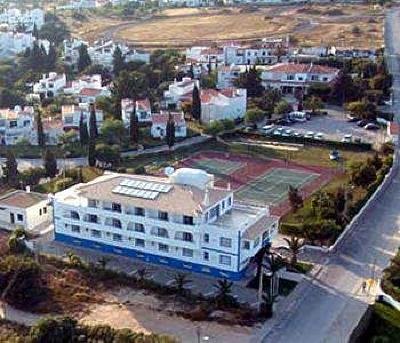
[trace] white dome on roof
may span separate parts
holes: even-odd
[[[205,189],[210,183],[212,184],[214,180],[214,176],[201,169],[187,168],[180,168],[175,171],[170,177],[171,183],[185,185],[189,185],[197,187],[201,189]]]

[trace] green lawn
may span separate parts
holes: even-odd
[[[373,311],[372,315],[371,320],[367,329],[359,341],[361,343],[371,343],[384,342],[391,343],[400,342],[400,312],[394,309],[388,305],[378,303],[373,306]]]

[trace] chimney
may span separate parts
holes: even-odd
[[[29,193],[31,192],[31,188],[28,184],[26,187],[26,192]]]
[[[230,191],[231,191],[231,184],[229,181],[227,185],[227,190]]]
[[[203,204],[204,206],[208,206],[209,202],[209,191],[208,187],[206,187],[204,195]]]

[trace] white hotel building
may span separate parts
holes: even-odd
[[[54,217],[55,239],[71,245],[94,249],[106,253],[116,254],[141,259],[147,262],[167,265],[181,270],[203,273],[218,277],[237,280],[243,277],[251,259],[263,245],[269,242],[278,228],[278,218],[270,215],[268,208],[249,205],[235,201],[231,190],[214,187],[214,177],[201,170],[182,168],[167,177],[158,177],[108,173],[88,183],[77,185],[56,194],[54,198]]]

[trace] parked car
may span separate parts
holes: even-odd
[[[276,125],[270,124],[272,125],[266,125],[262,127],[260,131],[264,134],[266,134],[270,133],[274,130],[275,126]]]
[[[314,137],[314,139],[319,140],[324,140],[324,134],[321,132],[317,133]]]
[[[293,111],[288,114],[288,118],[295,121],[300,122],[305,122],[307,119],[306,113],[305,112],[297,111]]]
[[[358,122],[359,120],[359,118],[349,115],[345,116],[347,117],[347,121],[350,122]]]
[[[278,128],[274,130],[272,134],[275,136],[281,136],[283,132],[283,128]]]
[[[352,135],[350,134],[346,134],[348,135],[344,135],[343,139],[342,137],[342,142],[349,143],[353,142],[352,141]]]
[[[340,158],[340,154],[338,150],[334,150],[330,152],[329,156],[330,160],[338,160]]]
[[[369,123],[365,125],[364,128],[364,129],[369,130],[378,130],[380,127],[377,125],[373,123]]]
[[[287,129],[282,132],[282,136],[287,137],[289,137],[293,135],[294,131],[291,129]]]
[[[305,135],[304,134],[304,138],[314,138],[314,134],[316,134],[312,131],[307,131]]]
[[[365,127],[365,124],[366,126],[369,122],[370,121],[363,119],[365,120],[361,120],[357,122],[357,126],[361,127]]]
[[[298,132],[294,132],[293,136],[297,138],[299,138],[303,136],[302,134]]]

